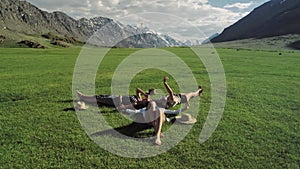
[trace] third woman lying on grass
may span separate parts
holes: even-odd
[[[87,103],[96,103],[100,106],[117,107],[115,108],[122,109],[126,109],[128,108],[141,109],[148,106],[147,105],[150,100],[150,96],[156,94],[156,90],[155,89],[151,89],[147,92],[145,92],[139,88],[137,88],[136,91],[136,95],[127,96],[123,96],[119,95],[120,96],[106,95],[93,95],[95,96],[86,95],[78,91],[77,92],[78,97],[83,101]],[[174,107],[178,104],[184,103],[188,103],[190,99],[191,99],[200,95],[203,91],[202,87],[200,85],[196,91],[187,93],[183,93],[175,94],[171,88],[167,83],[168,77],[164,77],[163,81],[166,89],[169,95],[165,96],[163,96],[159,99],[154,100],[159,107],[163,107],[167,109]]]

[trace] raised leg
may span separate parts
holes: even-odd
[[[188,93],[181,93],[182,100],[182,104],[183,103],[189,102],[189,100],[195,97],[196,97],[200,96],[203,91],[203,88],[200,86],[199,86],[197,91]]]

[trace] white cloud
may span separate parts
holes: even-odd
[[[240,11],[236,12],[232,11],[231,8],[236,8],[243,9],[247,8],[253,4],[253,2],[245,3],[238,3],[227,5],[223,8],[211,6],[208,0],[128,0],[88,0],[84,1],[80,0],[53,0],[49,1],[31,0],[26,0],[37,5],[38,7],[52,11],[58,9],[77,19],[84,17],[89,18],[99,16],[108,17],[119,21],[125,24],[132,24],[139,25],[142,23],[152,29],[164,33],[174,36],[181,40],[194,39],[204,39],[217,32],[221,32],[226,27],[232,24],[245,15],[245,12]]]
[[[252,1],[248,3],[240,3],[228,4],[223,7],[227,9],[230,8],[236,8],[242,10],[242,9],[246,9],[253,5],[255,3]]]
[[[90,2],[90,0],[86,0],[87,6],[89,8],[93,7],[92,6]]]
[[[112,0],[110,1],[112,5],[118,5],[120,3],[119,0]]]
[[[103,1],[98,1],[98,6],[100,7],[104,7],[103,3],[101,2]]]

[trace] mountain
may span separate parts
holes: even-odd
[[[211,42],[221,42],[237,40],[252,38],[263,38],[283,35],[292,34],[300,34],[300,24],[299,20],[300,12],[300,0],[271,0],[253,10],[251,13],[234,24],[225,29],[220,35],[212,39]]]
[[[14,32],[22,33],[27,34],[45,34],[51,32],[63,35],[73,36],[81,40],[85,40],[87,36],[92,34],[91,30],[83,29],[80,28],[80,22],[72,18],[61,12],[57,12],[49,13],[41,10],[36,7],[25,1],[11,0],[1,0],[0,5],[0,20],[1,18],[0,24],[1,28],[4,28]]]
[[[151,32],[146,28],[139,28],[127,25],[126,26],[112,19],[103,17],[97,17],[89,19],[85,18],[77,20],[69,16],[62,12],[57,11],[52,13],[40,10],[40,9],[26,1],[14,0],[0,0],[0,29],[12,32],[28,35],[36,35],[55,34],[63,36],[72,37],[84,42],[97,32],[97,35],[102,35],[100,37],[110,41],[103,42],[103,46],[130,47],[159,47],[178,46],[183,44],[178,42],[169,36]],[[99,45],[97,40],[96,43]]]
[[[206,44],[211,42],[211,40],[220,35],[218,34],[220,33],[216,33],[212,35],[203,41],[201,44]]]

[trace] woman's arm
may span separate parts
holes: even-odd
[[[168,78],[169,79],[166,75],[163,80],[164,84],[165,87],[169,94],[170,99],[173,101],[174,101],[174,98],[173,94],[174,94],[172,90],[168,84],[167,83]]]
[[[138,88],[136,88],[136,96],[139,101],[141,101],[143,99],[142,96],[143,94],[147,99],[148,97],[148,96],[142,89]]]

